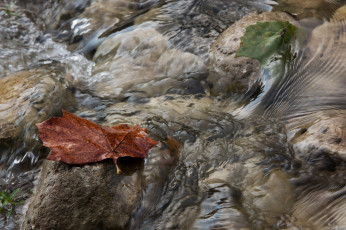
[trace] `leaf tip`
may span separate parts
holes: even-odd
[[[69,113],[69,112],[63,109],[62,110],[64,116],[71,113]]]
[[[44,122],[39,122],[41,123],[37,123],[35,124],[38,129],[40,129],[42,126]]]

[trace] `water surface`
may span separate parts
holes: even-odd
[[[292,144],[299,143],[302,134],[314,131],[314,124],[337,129],[345,136],[345,99],[346,21],[344,1],[266,1],[187,0],[173,1],[75,1],[68,3],[35,3],[31,1],[18,1],[12,8],[19,16],[8,16],[3,9],[8,3],[1,3],[0,24],[0,79],[27,79],[35,85],[29,87],[30,93],[17,104],[10,100],[0,100],[0,113],[12,113],[21,118],[15,125],[16,135],[1,137],[0,188],[11,190],[21,186],[22,196],[29,192],[40,165],[48,153],[41,145],[35,123],[60,114],[59,109],[63,108],[103,125],[112,125],[120,123],[139,124],[148,128],[150,135],[163,143],[171,138],[177,140],[181,150],[164,156],[152,154],[144,161],[143,182],[143,200],[128,224],[129,229],[340,229],[346,226],[345,205],[345,158],[329,152],[336,150],[342,153],[345,149],[325,142],[326,149],[316,148],[303,155],[304,146],[293,148]],[[211,93],[209,52],[213,43],[220,34],[236,21],[251,13],[283,9],[294,16],[305,33],[305,37],[292,48],[296,57],[284,65],[277,76],[271,72],[262,71],[263,87],[257,93],[242,97],[220,91]],[[1,220],[7,229],[14,229],[20,214]],[[33,108],[33,115],[25,114]],[[6,97],[3,90],[0,96]]]

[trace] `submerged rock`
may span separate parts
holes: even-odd
[[[146,103],[137,104],[119,103],[109,107],[103,111],[93,113],[85,111],[82,115],[94,117],[103,116],[102,120],[109,125],[125,122],[146,125],[156,139],[164,139],[168,136],[172,136],[182,144],[178,153],[179,160],[170,172],[159,167],[157,162],[149,160],[145,163],[143,177],[145,182],[143,199],[138,210],[133,210],[133,217],[130,222],[132,229],[152,228],[157,229],[202,229],[207,225],[209,229],[219,225],[226,228],[230,226],[245,228],[255,224],[259,226],[270,226],[276,223],[284,213],[288,213],[294,202],[293,187],[289,180],[296,164],[292,150],[286,141],[283,126],[264,119],[240,121],[236,121],[228,114],[223,113],[218,105],[212,99],[205,97],[168,95],[152,98]]]
[[[53,29],[64,24],[69,20],[74,17],[80,14],[91,2],[91,0],[54,0],[50,1],[40,0],[18,0],[17,4],[23,8],[21,9],[25,9],[26,14],[30,13],[30,19],[43,29]]]
[[[291,141],[295,149],[299,156],[306,159],[314,152],[323,152],[331,157],[339,157],[345,161],[346,161],[346,111],[328,111],[328,113],[324,112],[320,112],[314,115],[315,119],[311,119],[311,122],[307,124],[303,124],[300,126],[294,128],[295,134]]]
[[[190,135],[196,138],[185,141],[179,153],[179,161],[163,187],[154,187],[152,181],[148,186],[140,207],[133,216],[130,229],[152,228],[157,229],[202,229],[207,228],[236,226],[245,228],[250,226],[271,226],[291,207],[293,199],[290,195],[292,188],[288,179],[290,171],[294,169],[294,157],[289,147],[285,142],[285,136],[282,132],[282,127],[266,121],[249,121],[245,124],[236,122],[229,117],[207,117],[197,122],[193,122],[187,118],[183,119],[184,115],[180,115],[182,124],[178,122],[179,116],[169,128],[181,125],[175,134],[177,137]],[[158,202],[152,202],[153,194],[162,194]],[[259,214],[265,212],[266,216]],[[150,174],[156,175],[157,171]],[[285,204],[281,207],[278,203]],[[212,121],[216,118],[218,122]],[[154,124],[155,119],[151,119]],[[161,124],[158,119],[157,124]]]
[[[0,51],[1,49],[0,56],[1,61],[0,66],[0,78],[4,77],[10,74],[24,69],[31,65],[34,61],[40,58],[39,51],[42,50],[42,44],[38,44],[36,40],[41,34],[37,29],[34,23],[30,21],[30,19],[26,17],[22,11],[16,7],[12,5],[12,9],[15,14],[20,16],[14,16],[10,17],[6,15],[1,8],[0,15]],[[4,7],[4,9],[6,4],[0,3],[0,7]]]
[[[312,154],[310,165],[315,164],[313,172],[309,175],[302,173],[301,177],[293,180],[295,187],[297,200],[292,209],[292,214],[296,227],[316,229],[343,229],[346,225],[345,200],[346,202],[346,177],[345,173],[346,165],[345,161],[335,158],[333,160],[324,155]]]
[[[26,137],[30,138],[32,136],[36,129],[34,125],[60,112],[62,107],[68,107],[71,102],[73,104],[74,100],[71,94],[67,92],[61,80],[58,79],[62,77],[58,71],[52,71],[41,69],[35,70],[23,71],[0,79],[0,134],[0,138],[6,138],[15,139],[21,136],[25,130],[26,134]]]
[[[72,18],[72,19],[58,28],[59,30],[57,37],[69,43],[70,45],[70,49],[75,49],[91,58],[95,51],[108,34],[114,33],[132,25],[134,20],[134,16],[141,9],[143,5],[141,1],[135,0],[128,1],[124,0],[103,0],[101,1],[92,1],[90,5],[77,17]],[[104,33],[109,33],[106,35],[102,34]]]
[[[304,167],[301,169],[300,176],[292,181],[297,195],[297,200],[292,209],[297,226],[302,226],[307,228],[322,229],[337,229],[346,225],[346,215],[344,207],[346,199],[346,136],[346,115],[345,111],[332,111],[321,111],[309,116],[292,120],[289,122],[303,122],[299,125],[295,125],[293,131],[294,135],[290,140],[297,155],[304,163]]]
[[[143,26],[127,32],[120,33],[112,37],[105,40],[100,46],[95,54],[94,59],[96,63],[94,70],[94,76],[90,79],[85,79],[88,83],[94,94],[100,97],[108,97],[121,99],[127,96],[124,94],[140,84],[148,83],[154,79],[157,81],[163,78],[169,78],[176,77],[185,73],[200,71],[205,68],[204,63],[200,58],[188,52],[182,52],[171,47],[168,38],[159,33],[154,29]],[[151,96],[150,94],[145,97]]]
[[[269,7],[264,0],[253,1],[243,0],[228,1],[220,0],[181,0],[179,1],[167,2],[163,5],[150,11],[137,20],[137,23],[144,20],[152,20],[161,22],[155,27],[159,31],[165,33],[174,47],[183,51],[192,53],[207,61],[208,55],[211,45],[218,35],[236,21],[249,14],[261,10],[268,10]]]

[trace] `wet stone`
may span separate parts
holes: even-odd
[[[294,219],[291,223],[294,223],[296,227],[318,229],[342,229],[346,224],[346,216],[344,208],[346,198],[345,189],[346,179],[345,175],[346,163],[334,156],[332,159],[322,153],[320,155],[312,154],[311,161],[311,165],[314,169],[309,176],[304,171],[301,177],[293,180],[295,187],[297,201],[292,208]],[[334,167],[330,167],[333,163]]]
[[[12,73],[25,68],[33,63],[33,60],[37,60],[37,52],[28,49],[40,48],[37,45],[36,38],[40,36],[41,32],[37,30],[37,29],[33,22],[30,21],[21,10],[14,6],[13,5],[13,10],[18,16],[12,16],[10,17],[5,14],[3,10],[0,10],[0,51],[1,49],[0,56],[1,61],[0,66],[0,78],[4,77]],[[2,5],[0,2],[0,8]]]
[[[35,195],[29,200],[28,209],[21,229],[107,229],[124,229],[132,211],[136,208],[141,198],[141,185],[140,170],[142,161],[136,162],[137,166],[131,167],[127,170],[123,168],[124,173],[118,176],[114,162],[110,161],[81,166],[71,166],[64,163],[50,161],[46,161],[42,166],[42,170],[39,177],[36,182],[36,190]]]
[[[296,152],[301,158],[306,159],[310,156],[315,152],[323,152],[326,156],[335,157],[336,159],[340,157],[344,161],[346,161],[346,115],[344,111],[335,111],[333,112],[329,111],[330,114],[321,112],[315,115],[316,120],[308,124],[303,125],[294,129],[296,131],[294,136],[291,140]]]
[[[190,141],[186,141],[180,149],[179,156],[180,160],[168,180],[166,186],[154,186],[158,183],[150,180],[140,207],[133,216],[130,229],[138,229],[152,227],[156,229],[168,229],[172,228],[183,229],[196,229],[204,223],[211,228],[218,226],[228,227],[232,226],[247,227],[251,223],[258,221],[264,226],[269,226],[276,222],[292,205],[293,199],[290,195],[292,187],[289,182],[290,174],[294,169],[293,165],[294,157],[284,137],[283,127],[263,120],[258,122],[254,120],[248,121],[248,125],[238,123],[232,124],[232,119],[225,119],[219,118],[219,122],[224,124],[223,128],[230,131],[223,133],[216,131],[219,135],[212,136],[213,124],[212,119],[204,118],[205,127],[194,127],[193,123],[188,124],[194,131],[197,139]],[[156,203],[152,194],[161,194],[160,200]],[[155,175],[159,172],[148,171],[146,176]],[[239,130],[234,136],[230,130]],[[268,213],[265,217],[259,214],[264,212]],[[184,129],[192,134],[192,130]],[[285,203],[284,207],[278,204]],[[175,135],[179,137],[179,132]]]
[[[104,38],[113,33],[120,31],[134,23],[134,17],[139,11],[151,6],[149,3],[147,7],[141,1],[135,0],[128,1],[124,0],[82,1],[78,0],[76,1],[67,1],[56,6],[50,10],[50,14],[55,14],[54,18],[59,20],[49,21],[49,28],[54,36],[54,40],[66,42],[69,46],[69,50],[77,50],[77,52],[82,53],[92,59],[93,54]],[[62,4],[64,7],[58,6]],[[108,35],[103,35],[104,32]]]
[[[126,93],[136,91],[140,86],[155,84],[166,77],[168,86],[171,78],[175,78],[186,73],[201,71],[205,68],[204,62],[198,57],[191,53],[177,50],[173,48],[167,38],[152,28],[147,28],[145,25],[128,32],[120,33],[107,39],[100,45],[95,54],[94,59],[96,63],[94,70],[93,68],[94,79],[85,79],[88,83],[94,94],[99,97],[106,97],[115,98],[119,100],[126,98]],[[154,93],[162,95],[165,92],[157,92],[146,91],[145,97],[150,97]]]
[[[0,79],[0,121],[1,133],[0,138],[16,138],[22,134],[26,129],[26,132],[35,132],[34,125],[60,112],[62,107],[68,107],[69,103],[74,102],[72,95],[68,93],[63,85],[63,82],[58,80],[59,76],[62,77],[62,73],[41,69],[33,70],[19,72]],[[29,137],[33,133],[25,133]]]
[[[212,44],[220,33],[226,29],[236,21],[249,14],[255,12],[261,8],[252,1],[243,0],[245,1],[201,0],[182,0],[175,2],[169,2],[156,10],[155,13],[155,17],[152,16],[153,11],[149,11],[145,16],[152,20],[157,20],[161,22],[156,28],[160,31],[164,31],[169,38],[174,47],[183,51],[192,53],[206,60],[208,59],[208,53]],[[264,8],[263,10],[268,10]]]
[[[44,30],[46,29],[50,30],[55,29],[68,21],[72,18],[77,16],[82,13],[85,8],[91,4],[92,0],[54,0],[50,1],[40,0],[20,0],[16,2],[19,6],[27,12],[31,13],[31,20],[34,22]]]

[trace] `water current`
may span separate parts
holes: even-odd
[[[153,138],[164,143],[174,139],[179,147],[166,156],[154,152],[145,159],[142,175],[142,201],[129,220],[127,229],[346,229],[346,90],[346,2],[341,0],[164,0],[75,0],[69,1],[1,0],[0,8],[0,191],[21,188],[18,197],[28,198],[32,194],[33,183],[50,149],[43,148],[35,124],[51,117],[61,115],[62,108],[80,116],[106,126],[124,123],[146,127]],[[286,62],[274,61],[259,70],[259,76],[252,88],[249,82],[236,84],[234,78],[218,73],[211,57],[219,35],[240,19],[254,13],[272,12],[284,11],[295,23],[303,34],[295,43]],[[17,205],[14,215],[1,217],[0,225],[7,229],[17,229],[22,219],[23,205]]]

